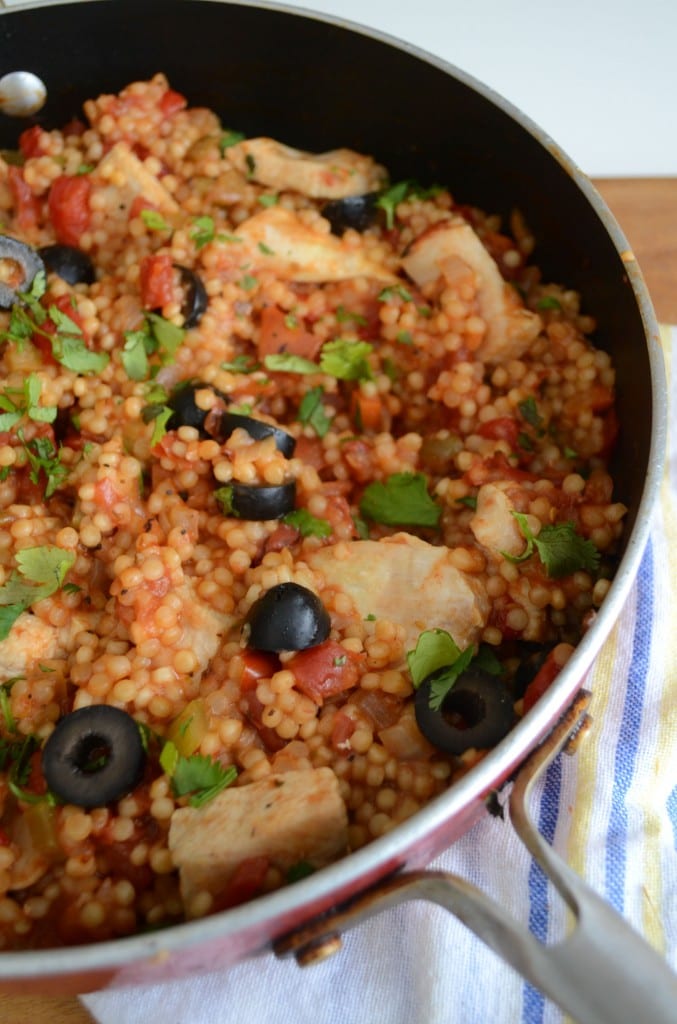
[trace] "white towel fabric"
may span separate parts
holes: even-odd
[[[532,809],[541,830],[558,852],[652,944],[677,967],[677,649],[673,615],[677,586],[677,427],[673,432],[665,481],[647,549],[626,606],[591,674],[593,728],[575,757],[561,757],[549,768]],[[329,1024],[559,1024],[565,1020],[563,1013],[505,965],[450,914],[435,906],[415,902],[385,913],[345,935],[342,953],[307,970],[268,954],[219,973],[146,987],[102,992],[82,998],[100,1024]],[[494,897],[543,940],[556,940],[565,934],[564,906],[508,825],[488,816],[436,860],[433,866],[464,876]],[[671,372],[671,342],[677,342],[677,327],[663,331],[672,409],[677,409],[677,371]]]

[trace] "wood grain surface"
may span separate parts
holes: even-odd
[[[659,321],[667,323],[677,323],[677,178],[654,179],[610,179],[596,180],[595,184],[622,228],[636,256],[648,286]],[[76,998],[58,998],[33,995],[4,995],[0,992],[0,1024],[92,1024],[93,1019]]]

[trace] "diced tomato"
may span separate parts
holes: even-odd
[[[243,671],[240,683],[241,692],[245,692],[254,688],[260,678],[270,678],[280,667],[279,659],[275,654],[247,649],[242,653]]]
[[[76,136],[82,136],[87,129],[87,127],[83,121],[78,118],[73,118],[65,124],[62,130],[63,137]]]
[[[143,257],[140,267],[140,287],[142,303],[145,309],[151,310],[160,309],[172,300],[174,292],[174,271],[171,254],[156,254]]]
[[[356,728],[356,723],[351,717],[341,710],[338,710],[334,716],[332,723],[332,728],[330,740],[333,749],[339,751],[347,752],[349,748],[347,742],[352,735]]]
[[[38,125],[34,125],[20,134],[19,139],[19,147],[21,152],[25,159],[30,159],[42,153],[42,139],[45,134],[42,128]]]
[[[16,225],[20,231],[30,230],[38,224],[40,213],[40,203],[24,179],[22,169],[13,165],[8,167],[8,179],[10,189],[16,210]]]
[[[266,355],[282,353],[287,353],[313,360],[322,346],[322,341],[310,332],[305,330],[300,324],[295,326],[289,316],[276,306],[272,305],[264,308],[261,314],[259,334],[257,345],[259,357],[263,359]]]
[[[24,788],[30,792],[39,795],[44,795],[47,791],[47,784],[41,766],[41,751],[37,750],[31,755],[29,775]]]
[[[168,89],[163,95],[159,103],[159,107],[164,117],[169,117],[186,107],[187,101],[183,95],[173,89]]]
[[[526,688],[523,699],[523,707],[524,713],[528,712],[548,689],[563,667],[557,646],[548,655],[542,666]]]
[[[146,199],[141,195],[137,195],[132,202],[129,211],[129,218],[130,220],[138,217],[143,210],[152,210],[156,211],[157,207]]]
[[[500,440],[506,441],[513,449],[517,446],[520,429],[518,423],[511,417],[504,416],[495,418],[482,423],[478,428],[477,433],[485,439]]]
[[[372,454],[372,449],[369,442],[359,439],[353,439],[345,442],[340,449],[343,458],[350,470],[351,477],[358,482],[363,483],[369,482],[373,477],[374,472]]]
[[[51,318],[47,318],[41,326],[39,332],[35,332],[31,337],[31,342],[44,356],[48,362],[57,363],[54,358],[50,341],[45,335],[55,335],[57,331],[57,326]],[[78,327],[82,333],[83,339],[87,344],[89,339],[84,329],[84,323],[70,295],[65,294],[59,297],[50,303],[71,319]]]
[[[242,861],[235,870],[229,881],[225,890],[216,897],[212,910],[221,910],[247,902],[255,897],[262,889],[270,863],[269,858],[261,856],[247,858]]]
[[[332,539],[338,539],[345,540],[357,537],[357,531],[348,501],[343,495],[327,493],[323,487],[323,492],[327,500],[324,517],[330,524],[332,528]]]
[[[295,456],[306,465],[311,466],[318,471],[324,468],[325,462],[324,449],[320,438],[308,438],[303,435],[297,441],[295,452]]]
[[[297,653],[286,664],[286,668],[293,672],[298,689],[320,706],[325,699],[352,688],[357,684],[364,659],[363,655],[348,650],[334,640],[328,640],[320,644]]]
[[[106,512],[110,512],[114,506],[122,500],[122,495],[116,490],[112,481],[109,477],[105,477],[95,483],[94,488],[94,501],[96,505]]]
[[[376,433],[385,430],[385,415],[386,411],[382,399],[378,394],[368,395],[357,390],[353,392],[351,403],[351,416],[357,430],[369,433]]]
[[[0,828],[0,847],[4,846],[8,846],[12,843],[8,835],[4,829]]]
[[[53,182],[48,198],[49,212],[58,242],[76,247],[80,244],[81,235],[87,231],[90,221],[90,211],[89,202],[92,185],[87,175],[72,176],[62,175]]]

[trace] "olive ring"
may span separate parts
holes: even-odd
[[[49,788],[59,800],[85,808],[99,807],[121,798],[133,790],[143,774],[145,753],[139,728],[135,720],[123,710],[107,705],[95,705],[79,709],[63,717],[58,723],[46,742],[42,754],[43,773]]]
[[[492,747],[508,733],[513,724],[514,711],[512,698],[501,679],[480,669],[470,668],[461,674],[437,711],[430,707],[431,688],[437,674],[430,676],[422,682],[415,695],[415,716],[420,730],[427,739],[440,750],[458,756],[470,748],[481,749]]]

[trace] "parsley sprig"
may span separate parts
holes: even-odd
[[[125,332],[125,342],[119,357],[129,378],[136,381],[144,381],[160,368],[173,362],[177,351],[185,336],[186,331],[155,313],[146,312],[143,329]],[[159,355],[159,363],[151,366],[151,356]]]
[[[368,360],[373,347],[369,342],[337,338],[325,343],[321,349],[319,364],[298,355],[283,352],[270,354],[264,357],[264,366],[272,371],[305,374],[322,372],[337,379],[350,381],[359,380],[370,380],[373,376]]]
[[[66,575],[75,562],[75,554],[58,547],[46,545],[19,550],[16,555],[17,568],[0,589],[0,641],[6,639],[14,623],[21,614],[33,604],[50,596],[64,586]]]
[[[108,353],[91,351],[86,345],[80,328],[76,322],[53,303],[46,310],[40,301],[46,291],[46,277],[42,270],[36,275],[28,292],[17,292],[19,301],[14,304],[8,329],[0,334],[0,341],[5,340],[15,344],[21,350],[35,334],[45,338],[50,342],[53,356],[60,364],[78,374],[100,373],[109,363]],[[45,328],[51,323],[51,331]]]
[[[387,525],[396,526],[405,526],[438,527],[442,509],[431,497],[427,488],[427,480],[424,474],[403,472],[393,474],[384,481],[375,481],[366,487],[360,503],[360,513],[367,519]]]
[[[196,754],[186,757],[179,754],[174,742],[166,741],[160,754],[160,765],[171,780],[173,792],[177,796],[189,796],[189,804],[194,807],[201,807],[234,782],[237,777],[237,770],[233,765],[226,767],[205,755]]]
[[[512,513],[517,522],[527,544],[521,555],[514,556],[502,550],[501,554],[514,564],[524,562],[537,552],[550,578],[561,578],[579,570],[597,571],[600,561],[600,554],[593,542],[583,537],[576,531],[574,523],[570,521],[561,523],[544,525],[537,536],[532,532],[525,514],[514,511]]]
[[[0,409],[4,411],[0,415],[0,432],[10,431],[24,416],[35,422],[53,423],[56,418],[57,412],[56,406],[45,406],[40,404],[41,382],[37,374],[32,373],[25,380],[22,388],[6,388],[0,395]]]
[[[414,686],[417,690],[424,681],[432,677],[429,699],[429,707],[433,710],[440,710],[447,696],[460,676],[471,664],[493,675],[499,675],[502,670],[501,664],[489,648],[481,647],[477,650],[473,644],[462,651],[448,632],[439,628],[424,631],[419,635],[415,649],[407,652],[407,662]]]

